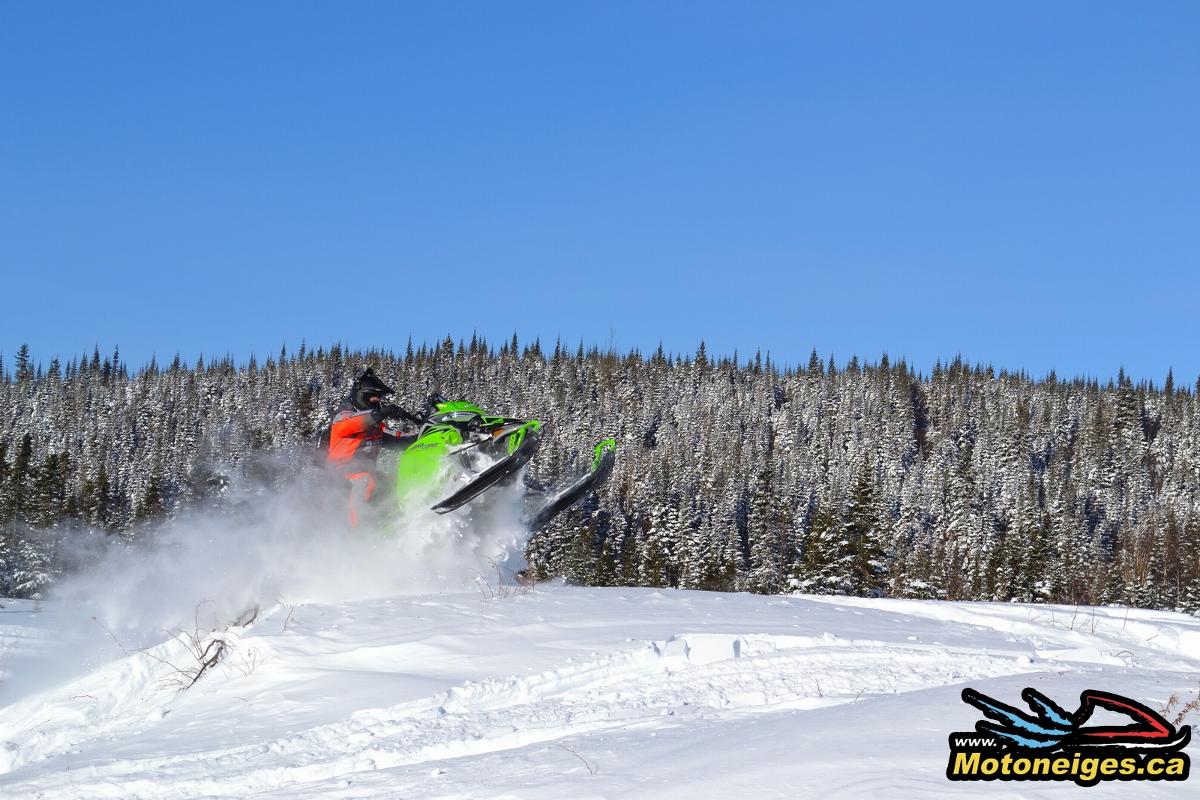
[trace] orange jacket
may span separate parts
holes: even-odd
[[[327,463],[338,468],[360,468],[375,461],[382,447],[398,447],[405,446],[413,441],[413,437],[392,430],[385,425],[378,409],[359,411],[347,402],[340,407],[331,424]]]

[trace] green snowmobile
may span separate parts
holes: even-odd
[[[398,501],[402,507],[448,473],[460,487],[431,508],[443,515],[464,506],[494,486],[513,480],[524,465],[532,458],[540,443],[542,426],[539,420],[523,420],[490,415],[479,406],[465,401],[452,402],[436,392],[427,401],[424,417],[413,442],[403,450],[398,460],[396,487]],[[610,438],[597,443],[589,471],[559,491],[551,493],[527,481],[525,522],[532,532],[542,528],[556,515],[577,502],[606,479],[612,470],[615,458],[615,440]]]

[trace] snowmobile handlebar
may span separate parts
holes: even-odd
[[[439,404],[448,402],[447,398],[439,391],[435,391],[428,396],[422,411],[424,418],[419,421],[425,421],[435,413]]]
[[[383,404],[378,407],[375,412],[379,421],[391,419],[394,420],[400,420],[414,424],[422,424],[425,420],[409,412],[400,406],[393,404]]]

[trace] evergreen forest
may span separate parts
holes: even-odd
[[[101,531],[118,547],[150,535],[190,508],[238,516],[225,502],[245,482],[277,486],[311,477],[313,443],[361,366],[370,366],[399,391],[395,401],[415,411],[435,389],[509,416],[539,418],[547,428],[530,476],[550,485],[586,469],[594,442],[611,435],[618,441],[618,465],[601,491],[530,538],[525,555],[534,574],[586,585],[681,587],[723,591],[834,593],[898,597],[1130,605],[1200,612],[1200,385],[1134,383],[1122,372],[1111,380],[1036,378],[955,359],[921,375],[902,360],[840,361],[814,353],[806,365],[782,367],[767,358],[710,357],[703,346],[688,356],[521,343],[515,336],[497,347],[481,339],[355,353],[338,344],[236,363],[230,357],[129,367],[117,353],[35,364],[26,346],[0,365],[0,596],[41,597],[68,568],[71,539]]]

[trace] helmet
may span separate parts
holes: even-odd
[[[375,374],[372,368],[367,367],[357,375],[351,387],[350,402],[356,409],[365,410],[374,407],[369,401],[371,397],[381,397],[385,395],[392,394],[394,390],[382,382]]]

